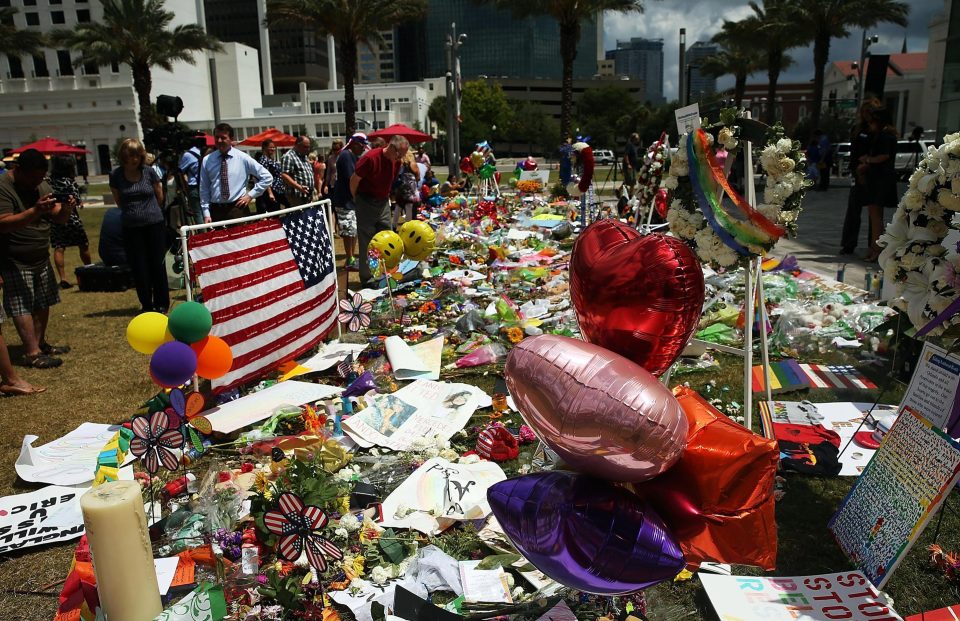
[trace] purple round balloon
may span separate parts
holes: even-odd
[[[635,592],[676,576],[686,566],[682,552],[659,516],[639,497],[606,481],[573,473],[556,471],[531,474],[497,483],[488,489],[487,498],[498,521],[518,551],[543,573],[563,585],[588,593],[602,595],[620,595]]]
[[[176,341],[172,341],[162,344],[153,354],[150,361],[150,374],[154,381],[159,385],[170,388],[179,386],[190,380],[196,372],[197,366],[197,356],[189,345]]]
[[[635,362],[599,346],[566,337],[543,335],[525,339],[510,352],[505,368],[507,385],[525,421],[565,462],[578,471],[618,482],[640,482],[653,478],[670,468],[680,457],[685,446],[689,424],[675,396],[649,372]]]

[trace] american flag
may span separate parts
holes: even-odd
[[[232,369],[224,376],[213,381],[214,391],[219,392],[256,379],[282,362],[295,358],[315,345],[336,326],[337,308],[337,285],[333,251],[323,206],[315,206],[281,216],[199,234],[189,238],[189,257],[202,291],[204,303],[214,316],[211,333],[224,339],[231,347],[234,358]]]

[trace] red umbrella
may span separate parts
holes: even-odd
[[[433,137],[420,131],[409,127],[403,124],[395,124],[385,128],[369,133],[367,137],[380,137],[388,140],[394,136],[402,136],[412,143],[419,143],[433,141]]]
[[[203,137],[205,141],[205,147],[211,148],[215,146],[215,138],[211,135],[201,131],[199,135]]]
[[[296,138],[275,128],[268,128],[267,130],[247,138],[239,143],[240,146],[260,147],[263,141],[269,139],[273,141],[277,147],[292,147],[296,142]]]
[[[22,146],[14,150],[13,153],[21,153],[29,149],[35,149],[46,155],[63,154],[82,155],[90,152],[82,147],[76,147],[62,142],[49,136],[42,139]]]

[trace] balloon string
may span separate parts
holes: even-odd
[[[690,166],[691,174],[695,171],[702,186],[711,190],[705,194],[716,216],[717,221],[740,242],[760,245],[769,243],[776,240],[753,228],[749,222],[739,220],[729,215],[723,208],[721,203],[722,192],[718,195],[716,191],[716,184],[705,164],[705,151],[696,140],[695,136],[691,135],[687,143],[693,142],[694,155]]]
[[[690,162],[690,171],[691,185],[697,198],[701,205],[704,216],[711,227],[723,243],[735,251],[742,255],[748,256],[750,253],[748,249],[738,243],[730,235],[717,221],[714,213],[701,185],[701,181],[696,168],[696,160],[694,149],[693,141],[688,139],[687,149]]]
[[[706,157],[706,162],[712,174],[714,181],[722,187],[731,200],[749,219],[755,225],[759,227],[775,239],[782,237],[786,232],[784,228],[771,221],[751,206],[748,201],[731,186],[714,154],[708,147],[706,139],[706,133],[699,128],[697,135]]]

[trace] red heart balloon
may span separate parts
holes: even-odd
[[[614,219],[605,219],[588,226],[574,245],[569,271],[571,297],[584,340],[611,350],[637,363],[656,376],[663,374],[680,354],[698,324],[705,296],[703,273],[696,255],[683,241],[660,234],[643,235],[628,225]]]

